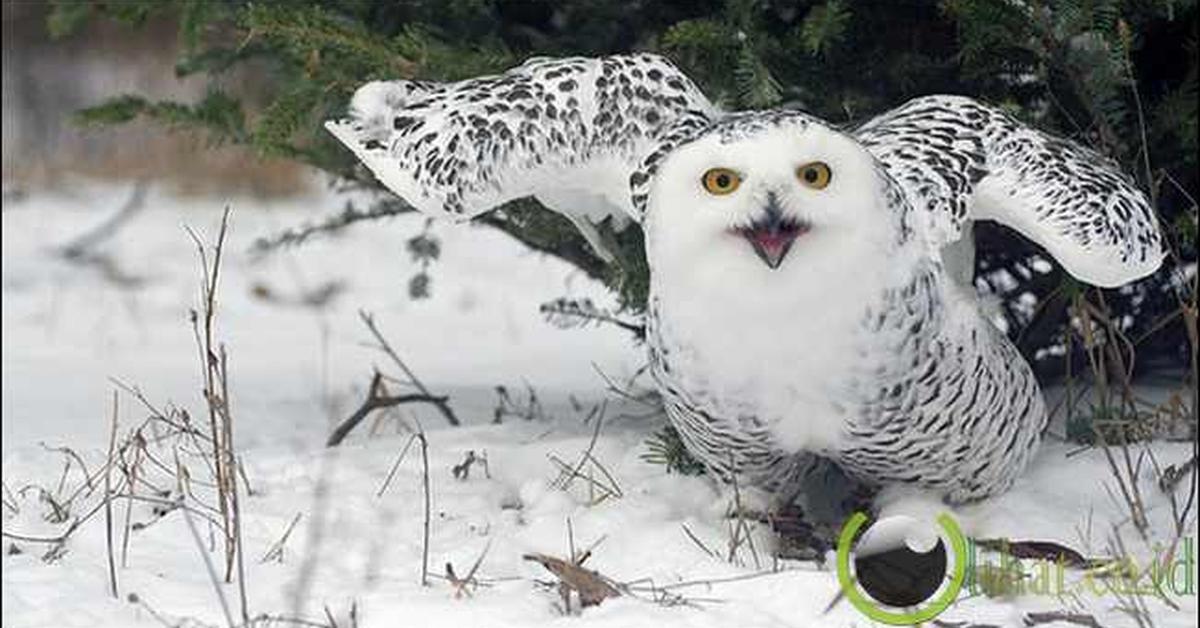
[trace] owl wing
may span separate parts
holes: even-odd
[[[325,126],[361,160],[385,186],[424,213],[468,219],[513,199],[532,196],[575,222],[586,237],[589,225],[611,215],[639,219],[649,178],[645,173],[663,152],[693,130],[705,126],[717,111],[692,82],[667,59],[650,53],[596,58],[533,59],[503,74],[451,83],[404,81],[372,82],[361,87],[352,98],[349,119],[328,121]]]
[[[1113,161],[1079,145],[1032,129],[1005,113],[961,96],[934,96],[915,99],[864,124],[853,133],[880,161],[915,206],[928,208],[928,227],[936,244],[954,243],[972,220],[988,219],[1003,223],[1041,245],[1073,276],[1098,286],[1113,287],[1145,276],[1157,270],[1164,256],[1161,232],[1147,198]]]

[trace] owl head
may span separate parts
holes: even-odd
[[[904,239],[907,205],[875,158],[854,139],[802,113],[791,111],[740,113],[722,119],[666,153],[658,163],[648,164],[650,171],[643,221],[652,271],[683,275],[728,276],[733,281],[752,284],[794,286],[792,279],[811,274],[829,276],[828,272],[864,270],[859,264],[884,257]]]

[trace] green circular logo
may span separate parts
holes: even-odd
[[[852,547],[859,538],[859,532],[868,521],[867,514],[857,512],[847,521],[842,530],[837,547],[837,573],[840,586],[845,596],[855,608],[873,620],[890,625],[915,625],[936,618],[955,601],[964,583],[967,558],[967,543],[955,520],[944,512],[936,518],[941,532],[933,550],[922,554],[901,546],[868,558],[855,557],[855,572],[851,570]],[[953,557],[952,568],[947,565],[945,545],[950,545]]]

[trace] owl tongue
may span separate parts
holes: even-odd
[[[785,215],[776,193],[768,192],[763,214],[747,226],[735,228],[732,232],[743,237],[749,242],[760,259],[771,269],[778,268],[789,251],[796,238],[808,231],[810,227],[808,222]]]
[[[766,224],[760,224],[748,229],[741,230],[741,235],[747,239],[760,259],[772,269],[778,268],[789,251],[796,238],[808,230],[804,224],[788,221],[771,221]]]

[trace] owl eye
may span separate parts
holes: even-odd
[[[710,193],[716,195],[725,195],[733,192],[739,187],[741,179],[740,175],[736,172],[730,169],[724,168],[713,168],[704,173],[701,181],[704,188]]]
[[[829,183],[831,179],[831,171],[828,165],[823,162],[813,162],[800,166],[797,170],[797,176],[801,183],[806,186],[817,190],[824,189]]]

